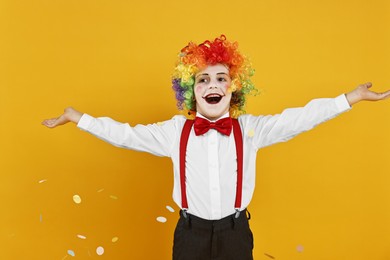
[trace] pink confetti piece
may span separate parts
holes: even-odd
[[[297,248],[296,248],[299,253],[303,252],[304,251],[304,247],[302,245],[298,245]]]

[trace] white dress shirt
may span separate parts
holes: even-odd
[[[213,129],[200,136],[196,136],[192,128],[188,141],[186,159],[186,184],[188,204],[188,213],[192,214],[205,219],[217,220],[234,213],[237,174],[236,153],[234,135],[225,136]],[[241,210],[246,208],[250,202],[254,191],[255,181],[256,158],[257,150],[275,143],[286,141],[301,133],[311,129],[320,123],[324,122],[351,108],[344,94],[334,98],[313,99],[305,107],[285,109],[281,114],[264,116],[242,115],[238,119],[243,135],[243,186]],[[120,123],[106,117],[96,118],[84,113],[78,124],[78,127],[116,146],[149,153],[159,156],[166,156],[172,159],[174,170],[174,177],[173,198],[176,204],[181,208],[181,198],[179,160],[179,152],[181,132],[186,120],[185,116],[175,116],[171,119],[160,123],[145,125],[137,125],[133,127],[126,123]]]

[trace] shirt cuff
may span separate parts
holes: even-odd
[[[340,112],[346,111],[351,109],[351,106],[350,106],[345,94],[342,94],[335,98],[335,101],[336,105]]]
[[[95,118],[89,115],[84,113],[80,119],[77,125],[77,127],[83,130],[87,130],[93,121],[94,119]]]

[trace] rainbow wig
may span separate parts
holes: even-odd
[[[222,64],[228,67],[231,79],[231,84],[228,90],[232,92],[232,97],[230,105],[230,116],[236,118],[240,115],[245,113],[244,107],[246,100],[246,94],[258,92],[250,78],[254,75],[254,71],[248,59],[238,51],[238,42],[229,42],[223,34],[220,37],[211,42],[207,40],[199,45],[192,42],[182,49],[178,57],[178,61],[172,77],[172,87],[175,92],[177,101],[177,106],[179,110],[185,110],[189,116],[194,116],[196,112],[196,103],[194,93],[195,77],[196,73],[200,71],[209,65]]]

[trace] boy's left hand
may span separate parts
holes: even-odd
[[[369,83],[362,84],[352,91],[346,94],[346,97],[348,101],[351,106],[356,103],[363,100],[370,101],[376,101],[385,99],[389,97],[390,97],[390,90],[387,91],[382,93],[378,93],[370,90],[368,89],[372,87],[372,82],[367,82]]]

